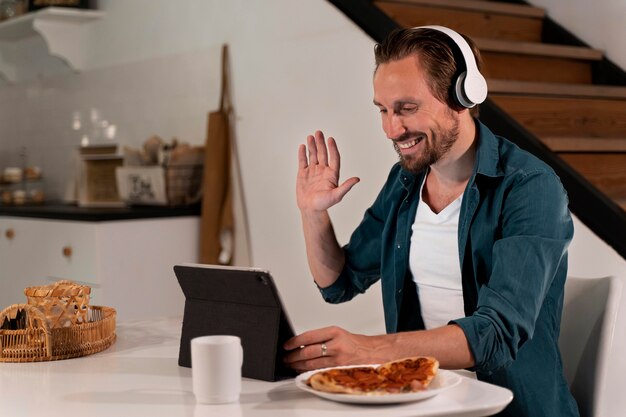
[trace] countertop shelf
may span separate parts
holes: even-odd
[[[20,217],[46,219],[60,220],[89,221],[93,222],[123,220],[173,217],[192,216],[199,216],[201,211],[200,205],[179,207],[159,206],[137,206],[113,208],[103,208],[81,207],[74,204],[58,203],[48,203],[40,205],[0,205],[0,216]]]
[[[85,51],[87,47],[87,38],[83,32],[87,24],[102,18],[105,13],[95,10],[88,10],[57,7],[49,7],[39,11],[28,13],[18,17],[10,19],[0,23],[0,71],[11,83],[19,79],[20,65],[15,63],[20,59],[12,59],[21,52],[27,52],[17,50],[21,41],[34,37],[41,37],[47,46],[49,55],[61,58],[73,71],[82,71],[86,66]]]

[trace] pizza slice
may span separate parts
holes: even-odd
[[[436,375],[439,367],[438,361],[432,357],[412,357],[393,361],[380,365],[377,372],[384,377],[388,391],[392,389],[397,390],[397,392],[414,392],[426,389]]]
[[[321,371],[314,374],[308,379],[307,383],[314,389],[325,392],[353,394],[362,394],[375,391],[379,389],[384,380],[375,367],[364,367],[337,368]]]
[[[334,368],[320,371],[312,375],[307,382],[313,389],[325,392],[364,395],[373,395],[414,392],[426,389],[437,373],[439,364],[435,358],[429,357],[411,357],[385,363],[376,368],[363,366],[359,367]]]

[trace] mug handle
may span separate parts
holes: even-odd
[[[241,344],[239,344],[239,349],[240,365],[238,366],[242,367],[243,363],[243,348]]]

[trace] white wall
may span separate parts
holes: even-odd
[[[324,0],[188,0],[182,3],[165,0],[99,0],[106,17],[93,25],[89,36],[94,45],[90,53],[91,68],[80,74],[71,73],[0,87],[0,164],[17,163],[20,146],[26,146],[31,162],[43,166],[51,196],[63,197],[72,176],[72,155],[80,137],[70,126],[73,111],[86,112],[94,106],[119,129],[119,143],[137,146],[153,133],[168,139],[173,135],[192,143],[204,143],[206,113],[216,108],[218,99],[220,45],[227,41],[231,48],[232,78],[236,116],[235,133],[241,165],[250,225],[254,265],[273,270],[297,331],[335,323],[365,334],[384,331],[379,286],[350,303],[339,306],[324,305],[307,270],[299,217],[294,198],[297,145],[317,128],[335,136],[343,155],[343,177],[356,175],[363,179],[332,213],[340,242],[345,242],[378,191],[396,157],[381,130],[372,100],[373,41]],[[570,254],[571,274],[583,276],[617,275],[626,280],[626,262],[578,223]],[[614,358],[617,365],[613,386],[623,387],[624,361]],[[607,45],[615,52],[624,36],[606,35]],[[620,333],[615,339],[622,352],[626,337]],[[588,17],[599,15],[597,4]],[[621,26],[612,29],[617,34],[624,34]],[[622,305],[622,324],[626,318],[626,310]],[[595,28],[606,26],[596,21]]]
[[[594,48],[604,50],[607,57],[623,69],[626,69],[626,48],[624,48],[623,41],[626,37],[626,26],[624,22],[626,15],[626,2],[622,0],[528,0],[531,4],[544,8],[549,16],[554,20]]]
[[[340,241],[345,242],[380,188],[396,155],[382,133],[372,101],[373,42],[324,0],[188,1],[183,3],[160,0],[104,0],[99,3],[107,17],[93,24],[88,34],[92,44],[87,71],[32,80],[0,88],[0,163],[18,163],[19,148],[26,147],[30,164],[42,165],[50,197],[65,197],[73,176],[72,156],[83,132],[71,131],[72,112],[79,111],[84,117],[93,106],[118,127],[119,144],[138,146],[152,133],[167,139],[173,136],[194,143],[204,143],[206,113],[217,108],[219,81],[219,55],[222,42],[230,44],[236,124],[235,129],[250,224],[254,264],[273,270],[297,330],[336,323],[360,332],[382,332],[384,328],[379,287],[352,303],[340,306],[325,305],[319,296],[308,271],[294,195],[297,145],[316,129],[323,129],[336,137],[343,154],[344,175],[359,175],[362,181],[333,213]]]

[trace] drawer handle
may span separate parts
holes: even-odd
[[[72,256],[72,247],[70,246],[65,246],[64,248],[63,246],[62,252],[64,257],[69,258]]]
[[[5,237],[9,240],[10,240],[14,238],[15,234],[14,230],[10,228],[5,231]]]

